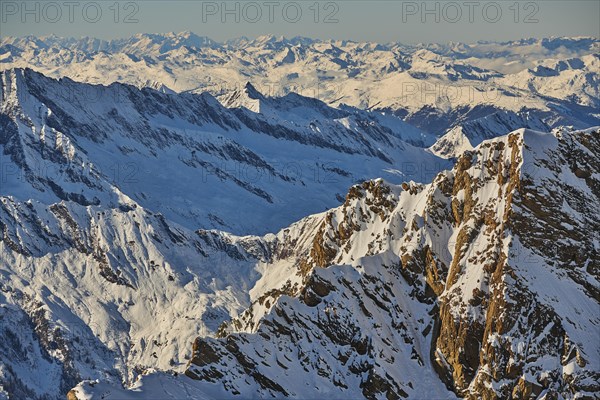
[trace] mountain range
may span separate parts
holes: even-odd
[[[53,77],[69,77],[75,81],[107,85],[114,82],[128,83],[137,87],[149,87],[165,92],[209,92],[225,103],[235,91],[243,91],[248,81],[268,97],[281,97],[292,92],[318,99],[337,109],[346,105],[368,110],[377,110],[396,115],[412,125],[437,137],[449,133],[450,137],[436,148],[436,153],[445,157],[456,157],[463,149],[475,146],[490,135],[491,128],[496,135],[523,127],[546,130],[561,126],[573,126],[580,129],[599,124],[599,40],[591,37],[530,39],[496,43],[491,42],[407,45],[400,43],[384,44],[343,40],[320,40],[298,37],[290,39],[268,35],[252,39],[242,38],[221,43],[189,32],[163,34],[139,34],[126,39],[102,40],[92,38],[28,37],[7,37],[0,40],[0,69],[31,68]],[[452,148],[458,137],[461,143],[455,152]]]
[[[267,36],[221,43],[186,32],[177,34],[143,34],[112,41],[50,37],[2,38],[0,47],[0,399],[281,398],[595,398],[600,390],[600,261],[600,112],[598,39],[592,38],[529,39],[506,43],[384,44]]]

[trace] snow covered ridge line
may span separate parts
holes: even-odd
[[[69,393],[71,399],[142,399],[149,394],[175,394],[184,399],[229,398],[440,398],[499,399],[594,398],[600,389],[600,346],[595,335],[600,327],[600,275],[598,261],[600,244],[600,128],[581,131],[557,130],[551,134],[522,129],[483,143],[459,157],[453,169],[439,174],[430,184],[406,183],[397,187],[378,179],[351,188],[342,206],[294,224],[294,231],[305,232],[302,249],[282,273],[274,263],[262,279],[271,283],[240,317],[221,327],[217,338],[196,338],[185,375],[175,377],[160,373],[145,374],[129,392],[101,382],[82,382]],[[522,169],[527,165],[537,165],[537,169]]]
[[[51,204],[60,200],[73,200],[85,205],[118,204],[110,195],[115,188],[142,206],[192,230],[214,228],[242,234],[274,232],[305,216],[339,204],[348,187],[359,181],[380,176],[396,182],[408,179],[425,182],[450,163],[423,149],[436,139],[393,116],[351,108],[335,109],[317,100],[292,94],[279,98],[266,97],[249,85],[230,99],[230,108],[224,107],[209,94],[165,94],[149,88],[143,89],[116,83],[109,86],[82,84],[66,78],[55,80],[29,70],[14,69],[2,72],[1,143],[4,147],[2,175],[4,192],[22,201],[32,198]]]
[[[485,140],[522,127],[543,131],[565,126],[581,129],[600,124],[600,75],[599,41],[595,38],[563,38],[527,39],[504,43],[464,43],[405,45],[398,43],[384,44],[298,38],[292,39],[270,36],[219,44],[188,32],[164,34],[141,34],[130,38],[108,42],[90,38],[68,39],[53,37],[5,38],[0,45],[0,69],[30,68],[56,78],[68,77],[78,82],[107,85],[118,82],[171,94],[210,93],[227,107],[263,112],[269,108],[268,102],[254,95],[246,86],[250,76],[252,86],[265,97],[288,98],[294,93],[322,101],[327,107],[350,111],[361,109],[380,113],[379,125],[404,121],[402,140],[420,147],[430,147],[432,153],[444,158],[454,158]],[[118,104],[129,101],[126,87],[117,85],[105,93],[88,86],[64,84],[61,88],[63,98],[86,100],[94,104],[101,103],[105,94]],[[384,176],[378,173],[355,177],[361,179]],[[288,116],[281,108],[277,116],[286,120]],[[324,118],[332,116],[320,106]],[[219,229],[236,230],[228,226],[214,226]],[[340,195],[354,182],[347,182]],[[304,166],[301,171],[315,175]],[[316,132],[323,127],[313,126],[311,130]],[[307,214],[295,214],[295,220]]]
[[[163,34],[141,34],[125,39],[106,41],[91,38],[69,39],[54,37],[4,38],[0,44],[1,69],[30,67],[54,77],[70,77],[78,81],[108,84],[114,82],[130,83],[138,87],[151,87],[167,92],[209,91],[217,97],[226,96],[244,87],[249,75],[253,77],[253,84],[265,93],[279,96],[292,92],[318,98],[335,106],[347,104],[365,109],[376,108],[411,114],[423,109],[433,108],[445,111],[459,107],[486,104],[518,111],[524,104],[533,109],[546,109],[550,98],[598,107],[597,68],[598,38],[560,38],[532,39],[503,43],[464,43],[405,45],[398,43],[384,44],[265,36],[254,39],[240,39],[221,44],[188,32]]]
[[[554,50],[569,51],[585,51],[596,49],[600,40],[596,37],[564,37],[530,38],[506,42],[480,41],[473,43],[450,42],[410,45],[399,42],[384,43],[364,42],[358,42],[351,40],[322,40],[299,36],[288,38],[284,36],[264,35],[252,39],[244,37],[219,42],[205,36],[201,36],[189,31],[182,32],[158,33],[142,33],[126,38],[107,40],[90,37],[60,37],[55,35],[14,37],[6,36],[0,39],[0,46],[10,45],[19,48],[31,44],[39,48],[60,47],[68,49],[77,49],[88,52],[118,52],[130,50],[134,48],[141,50],[145,47],[159,48],[163,53],[183,46],[196,49],[206,48],[225,47],[241,49],[269,45],[291,44],[296,45],[309,45],[317,43],[331,43],[339,46],[356,45],[368,45],[377,46],[381,49],[388,49],[398,46],[408,49],[428,48],[437,50],[444,54],[456,54],[465,53],[467,57],[479,55],[483,52],[488,52],[497,47],[531,47],[538,46],[550,52]]]

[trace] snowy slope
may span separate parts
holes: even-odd
[[[306,215],[338,205],[347,188],[358,181],[379,176],[398,182],[407,179],[425,181],[447,165],[445,161],[404,141],[431,142],[431,138],[396,118],[349,108],[338,110],[316,100],[293,94],[280,98],[263,98],[266,108],[260,114],[244,108],[226,109],[210,95],[181,94],[174,95],[117,84],[106,87],[76,83],[67,79],[57,81],[28,70],[10,70],[2,74],[2,141],[7,174],[3,192],[17,197],[21,202],[33,197],[48,204],[60,200],[74,200],[81,204],[116,204],[112,191],[113,185],[144,207],[164,214],[166,218],[189,228],[217,228],[236,233],[260,233],[273,232]]]
[[[541,61],[534,67],[503,78],[509,85],[516,82],[526,83],[527,87],[538,94],[549,97],[571,99],[578,104],[586,106],[600,107],[599,99],[600,95],[599,89],[600,83],[597,72],[600,68],[600,54],[596,53],[581,57],[558,60]]]
[[[523,110],[517,113],[500,110],[486,115],[482,117],[469,119],[463,122],[458,122],[435,142],[430,148],[433,153],[441,157],[447,158],[458,157],[467,150],[471,150],[485,140],[497,137],[497,132],[508,132],[522,127],[544,131],[550,131],[552,126],[572,126],[568,118],[560,117],[557,121],[555,115],[534,110]]]
[[[158,373],[145,376],[127,398],[138,399],[158,385],[164,390],[186,391],[186,398],[216,398],[238,395],[245,398],[292,396],[314,398],[454,398],[593,398],[600,388],[600,347],[597,340],[600,285],[598,270],[600,214],[600,130],[596,128],[585,131],[557,130],[550,134],[523,129],[485,142],[458,158],[454,169],[440,173],[429,185],[408,182],[398,187],[377,179],[352,188],[341,207],[301,221],[293,226],[305,232],[311,226],[310,242],[292,253],[295,273],[280,281],[280,286],[258,298],[241,317],[221,327],[218,339],[200,337],[194,342],[193,353],[185,377],[170,378]],[[70,392],[73,399],[117,398],[122,394],[105,385],[85,382]],[[269,274],[277,275],[278,263],[272,263]]]

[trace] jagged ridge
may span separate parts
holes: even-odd
[[[457,395],[472,398],[525,398],[551,395],[588,397],[599,391],[600,353],[597,342],[599,294],[598,237],[589,233],[599,231],[599,130],[580,132],[558,131],[553,135],[522,130],[486,143],[460,157],[454,170],[441,174],[429,185],[406,184],[400,189],[380,181],[353,188],[343,206],[323,215],[309,257],[296,265],[304,283],[297,290],[274,292],[271,300],[257,302],[239,321],[232,324],[232,330],[249,330],[252,334],[231,334],[222,339],[197,339],[187,374],[194,379],[222,383],[228,392],[251,396],[298,395],[344,397],[449,397],[436,384],[438,378]],[[266,307],[266,316],[258,321],[251,316]]]

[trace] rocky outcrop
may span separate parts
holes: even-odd
[[[437,176],[431,185],[406,184],[396,188],[379,180],[352,187],[343,205],[310,222],[318,226],[309,254],[304,257],[302,287],[278,292],[270,309],[245,333],[223,332],[223,339],[201,339],[188,368],[189,376],[202,381],[222,373],[216,381],[242,395],[297,395],[318,396],[322,387],[341,396],[404,398],[437,392],[440,397],[455,396],[475,399],[593,397],[598,390],[600,349],[593,334],[598,328],[596,317],[588,313],[598,309],[597,235],[600,201],[598,195],[599,131],[556,131],[553,135],[521,130],[483,144],[459,158],[454,169]],[[308,389],[297,385],[292,377],[316,383]],[[307,376],[316,370],[321,378],[312,381]],[[411,378],[415,373],[427,377],[422,382]],[[241,385],[237,376],[252,377]]]

